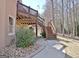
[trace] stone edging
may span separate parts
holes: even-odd
[[[31,58],[37,54],[45,48],[47,46],[42,46],[42,47],[34,52],[25,58]]]

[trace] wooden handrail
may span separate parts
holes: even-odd
[[[29,15],[33,15],[33,13],[30,12],[33,11],[35,12],[35,15],[34,16],[36,16],[38,19],[37,19],[37,22],[39,22],[41,25],[44,25],[44,22],[45,21],[44,18],[41,17],[41,16],[38,15],[38,11],[30,7],[23,4],[21,2],[17,1],[17,13],[18,11],[23,13],[25,13],[25,14],[28,13]],[[20,6],[20,4],[22,9],[19,10],[20,7],[18,7],[18,6]],[[22,10],[20,11],[20,10]],[[27,10],[26,10],[27,9]],[[22,12],[23,11],[23,12]]]
[[[17,5],[18,3],[21,4],[22,6],[26,6],[24,7],[29,8],[29,6],[25,5],[18,1],[17,0]],[[36,12],[38,12],[38,11],[30,7],[30,9]]]
[[[33,11],[34,11],[36,16],[38,15],[38,11],[28,6],[27,6],[18,1],[17,3],[17,11],[18,11],[19,7],[18,7],[20,5],[22,6],[21,8],[23,8],[23,10],[25,10],[26,11],[26,9],[25,8],[29,9],[27,11],[29,13],[31,14],[30,11],[32,10]],[[26,7],[24,8],[24,7]]]

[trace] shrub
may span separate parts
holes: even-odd
[[[46,38],[46,34],[47,33],[43,32],[41,34],[43,38]]]
[[[34,44],[35,40],[34,38],[34,34],[32,30],[30,29],[26,29],[23,28],[19,29],[16,33],[16,46],[19,47],[26,48],[24,47],[29,47],[29,46]]]

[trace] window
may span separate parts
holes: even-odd
[[[13,18],[11,17],[9,17],[9,33],[13,33]]]

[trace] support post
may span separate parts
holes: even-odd
[[[37,11],[36,20],[36,38],[38,35],[38,21],[37,23],[38,17],[38,13]]]
[[[36,38],[38,35],[37,36],[38,33],[37,22],[36,20]]]

